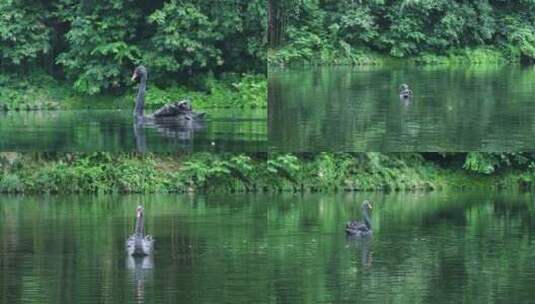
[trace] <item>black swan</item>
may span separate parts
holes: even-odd
[[[151,254],[153,249],[153,243],[154,241],[150,235],[145,235],[144,232],[143,206],[138,206],[136,210],[136,221],[134,234],[129,237],[126,242],[127,251],[129,255],[134,256],[146,256]]]
[[[184,100],[168,104],[165,105],[151,114],[147,115],[144,114],[144,108],[145,96],[148,74],[147,70],[142,64],[135,69],[132,77],[132,81],[139,79],[140,82],[136,99],[134,114],[136,121],[174,121],[183,122],[201,120],[205,116],[205,112],[193,112],[190,101]]]
[[[353,220],[347,223],[345,229],[347,235],[352,236],[364,236],[372,234],[371,218],[369,213],[372,208],[371,204],[367,199],[361,204],[361,209],[363,213],[363,223],[356,220]]]
[[[399,90],[399,95],[401,99],[408,99],[412,97],[413,93],[412,91],[407,84],[401,84]]]

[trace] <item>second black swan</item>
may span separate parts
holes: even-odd
[[[401,99],[408,99],[412,97],[413,93],[412,91],[407,84],[401,84],[399,90],[399,95]]]
[[[371,203],[367,199],[362,203],[361,208],[363,215],[363,220],[364,221],[360,222],[356,220],[349,221],[346,225],[345,230],[347,235],[352,236],[364,236],[372,234],[372,228],[370,214],[372,207]]]

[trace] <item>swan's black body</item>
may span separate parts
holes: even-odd
[[[147,69],[142,65],[139,65],[134,71],[132,78],[132,80],[139,79],[140,82],[136,99],[134,111],[134,115],[136,122],[159,122],[161,121],[169,123],[170,122],[181,123],[187,126],[193,122],[202,120],[205,116],[205,112],[196,112],[192,110],[192,107],[190,102],[186,100],[176,102],[165,105],[151,114],[147,115],[144,114],[144,107],[145,97],[148,75]]]
[[[401,99],[408,99],[412,97],[413,93],[412,91],[407,84],[401,84],[399,91],[400,89],[399,95]]]
[[[365,200],[361,207],[363,214],[363,223],[356,220],[349,221],[346,225],[345,230],[347,235],[352,236],[364,236],[372,234],[372,228],[371,221],[369,213],[372,207],[369,201]]]
[[[143,206],[138,206],[136,210],[137,214],[134,234],[129,237],[126,242],[126,248],[129,255],[138,257],[150,255],[152,253],[153,245],[153,238],[149,235],[145,235],[144,231]]]

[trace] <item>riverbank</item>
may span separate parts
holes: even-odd
[[[264,153],[254,154],[212,154],[208,153],[176,154],[96,153],[92,154],[66,153],[59,154],[39,153],[2,153],[0,158],[2,174],[0,178],[0,193],[128,193],[243,192],[279,192],[283,191],[304,192],[369,191],[420,191],[486,189],[531,189],[535,176],[531,169],[521,170],[515,169],[482,173],[489,165],[482,161],[477,161],[483,167],[476,167],[475,160],[458,161],[450,156],[447,162],[435,160],[440,154],[399,153],[395,154],[369,153],[341,154],[269,155]]]
[[[317,49],[312,49],[304,47],[298,47],[292,44],[275,49],[268,50],[268,62],[270,66],[279,67],[284,67],[302,65],[342,65],[365,66],[395,65],[404,63],[433,66],[438,65],[442,66],[483,65],[521,64],[520,58],[511,56],[502,50],[491,47],[485,47],[454,49],[442,54],[425,53],[413,56],[402,58],[392,56],[369,51],[365,49],[351,48],[335,48],[331,46],[327,46]]]
[[[133,108],[136,90],[135,83],[123,93],[94,95],[84,95],[76,92],[70,83],[59,81],[43,73],[35,73],[29,77],[22,79],[4,76],[0,78],[0,111],[33,111],[42,110],[119,109],[129,109]],[[267,78],[263,75],[243,74],[245,75],[229,75],[221,79],[217,79],[213,77],[205,77],[197,81],[198,83],[189,87],[181,85],[160,88],[155,85],[149,85],[146,100],[147,109],[157,108],[170,102],[185,99],[191,100],[195,109],[226,108],[245,108],[249,109],[262,108],[267,108]]]

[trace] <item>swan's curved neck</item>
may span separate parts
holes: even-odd
[[[372,228],[370,216],[367,210],[365,210],[364,213],[364,224],[370,229]]]
[[[138,236],[143,237],[144,235],[144,229],[143,216],[141,213],[136,219],[135,233],[137,237]]]
[[[140,79],[140,83],[138,89],[135,106],[134,112],[134,116],[137,118],[142,118],[144,114],[144,103],[146,87],[147,80],[147,76],[145,75],[141,75]]]

